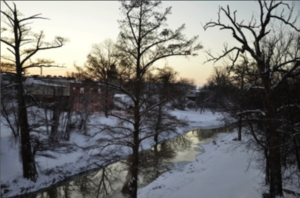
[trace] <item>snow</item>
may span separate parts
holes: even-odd
[[[252,153],[247,151],[241,142],[232,141],[236,133],[230,134],[223,133],[217,136],[214,140],[215,144],[211,143],[213,142],[200,144],[204,149],[203,153],[197,157],[195,161],[181,164],[175,169],[165,173],[159,177],[153,182],[138,190],[139,197],[150,198],[156,198],[161,197],[166,198],[187,197],[191,198],[195,197],[218,197],[227,198],[260,197],[264,189],[263,180],[264,176],[255,165],[255,162],[249,163]],[[66,154],[51,152],[56,158],[53,159],[40,156],[35,157],[39,167],[39,176],[36,183],[31,182],[22,178],[22,169],[18,153],[18,145],[13,142],[10,134],[10,130],[5,124],[3,119],[1,119],[1,185],[9,186],[9,191],[3,196],[4,190],[1,191],[2,197],[7,197],[27,192],[35,191],[41,188],[45,188],[73,175],[93,168],[97,168],[97,164],[101,164],[101,160],[91,158],[92,153],[97,152],[97,149],[85,151],[82,147],[94,145],[96,140],[75,132],[71,133],[70,142],[75,145],[72,151]],[[189,126],[183,129],[179,129],[178,132],[183,133],[190,131],[191,129],[200,127],[205,128],[223,126],[220,120],[221,114],[212,112],[207,110],[201,114],[193,110],[174,110],[170,112],[178,117],[189,121]],[[118,122],[116,119],[99,114],[94,114],[90,119],[93,126],[88,133],[94,134],[98,130],[96,126],[102,124],[113,125]],[[149,141],[145,141],[143,145],[144,149],[150,148],[153,142]],[[173,138],[176,134],[169,136]]]
[[[184,166],[182,170],[172,170],[162,175],[153,182],[145,187],[140,189],[138,193],[140,198],[157,198],[161,197],[166,198],[180,198],[184,197],[195,198],[201,197],[218,198],[240,198],[261,197],[262,189],[263,176],[255,166],[253,161],[249,166],[250,153],[247,153],[242,145],[236,147],[238,143],[231,140],[236,136],[234,132],[233,134],[220,134],[215,141],[217,144],[211,143],[203,145],[205,152],[197,157],[197,160]]]
[[[189,121],[191,129],[192,128],[207,128],[214,127],[223,126],[223,124],[221,121],[221,114],[217,112],[208,111],[208,110],[201,114],[197,111],[192,110],[188,111],[182,110],[175,110],[170,112],[171,114],[176,116],[181,119],[186,119]]]
[[[30,77],[28,78],[27,78],[24,84],[25,85],[29,85],[33,84],[42,85],[52,86],[59,87],[69,87],[64,85],[53,83],[47,82],[41,81],[43,80],[38,80],[31,77]]]

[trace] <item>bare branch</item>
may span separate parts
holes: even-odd
[[[207,52],[208,54],[211,58],[204,62],[205,63],[212,61],[215,63],[221,59],[225,57],[230,53],[234,51],[237,51],[234,57],[234,59],[232,63],[231,67],[234,65],[238,58],[240,53],[240,52],[244,51],[240,48],[236,47],[233,47],[229,50],[225,50],[223,54],[221,56],[215,57],[211,54]]]
[[[37,17],[41,15],[42,14],[38,14],[34,15],[30,17],[24,18],[19,21],[20,23],[26,21],[27,20],[40,19],[44,19],[51,20],[49,18],[39,17]]]
[[[9,50],[14,56],[15,54],[16,53],[9,48],[7,48],[8,52]]]
[[[2,11],[0,12],[5,15],[9,21],[11,25],[13,25],[14,19],[9,16],[6,12]]]
[[[275,15],[270,15],[270,18],[275,18],[283,22],[287,25],[288,25],[298,32],[300,32],[300,29],[295,26],[294,24],[289,22],[289,20],[285,20],[281,15],[280,17]]]
[[[298,58],[298,61],[294,62],[296,61],[290,61],[295,63],[294,64],[288,72],[284,74],[284,76],[274,84],[274,85],[270,88],[275,89],[291,75],[293,71],[294,71],[298,68],[300,67],[300,61]]]
[[[42,31],[38,37],[37,44],[36,43],[36,48],[29,53],[21,62],[21,66],[22,65],[34,55],[39,51],[42,50],[48,50],[62,47],[65,41],[65,39],[61,37],[57,37],[54,42],[56,42],[52,45],[44,47],[40,47],[41,43],[41,40],[43,36],[43,32]]]
[[[3,0],[3,1],[12,13],[15,11],[9,6],[7,2]],[[13,1],[13,3],[15,7],[15,3]]]
[[[0,41],[13,48],[15,48],[15,46],[8,42],[9,41],[3,40],[1,37]]]

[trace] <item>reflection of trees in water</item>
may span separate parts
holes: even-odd
[[[37,198],[71,198],[71,192],[74,191],[74,187],[69,184],[71,183],[67,183],[67,184],[57,187],[51,188],[42,193],[38,194]]]
[[[38,194],[37,198],[71,198],[74,193],[77,197],[92,198],[108,197],[115,193],[117,189],[122,182],[122,179],[124,183],[124,178],[120,177],[120,173],[128,168],[127,163],[118,163],[118,165],[112,165],[104,168],[98,171],[61,186],[52,188],[47,190],[42,193]],[[157,145],[155,150],[153,147],[153,149],[140,153],[141,157],[141,165],[139,182],[141,186],[152,181],[164,172],[168,170],[170,163],[168,160],[173,158],[176,154],[176,151],[186,148],[190,147],[189,141],[184,137],[178,137],[170,141]]]
[[[154,146],[151,150],[141,153],[142,157],[140,158],[143,159],[141,163],[141,168],[140,172],[141,178],[140,185],[144,184],[149,183],[155,179],[160,175],[165,172],[168,171],[168,168],[171,164],[170,159],[174,158],[176,154],[177,151],[182,151],[187,149],[191,147],[191,141],[185,136],[179,136],[173,139]]]
[[[75,191],[76,187],[69,183],[67,183],[67,184],[56,187],[51,188],[37,195],[35,195],[35,197],[40,198],[72,198],[72,192]]]
[[[166,142],[166,143],[172,150],[177,151],[183,151],[187,149],[191,148],[192,143],[190,139],[186,136],[188,135],[182,135],[177,137],[176,137]]]
[[[115,192],[114,186],[113,186],[117,179],[118,172],[117,168],[112,166],[108,166],[94,173],[77,180],[73,183],[77,186],[78,186],[76,194],[81,194],[83,198],[84,197],[107,197]]]
[[[139,160],[140,158],[139,181],[139,186],[152,182],[155,179],[160,175],[168,170],[171,164],[170,159],[175,157],[177,151],[182,151],[187,149],[191,147],[191,141],[185,136],[179,136],[171,140],[156,145],[151,149],[140,153]],[[126,187],[128,183],[128,178],[124,183],[122,190],[122,192],[126,190]],[[127,163],[130,163],[131,157],[130,155],[127,160]]]
[[[125,180],[121,175],[121,172],[127,170],[128,168],[127,164],[131,157],[128,157],[127,162],[125,159],[125,163],[116,165],[111,165],[89,175],[68,183],[64,185],[47,190],[44,192],[37,195],[39,196],[34,195],[31,197],[38,198],[71,198],[74,193],[77,197],[92,198],[109,197],[115,193]],[[175,157],[176,153],[191,148],[192,143],[190,134],[185,134],[162,143],[155,146],[151,149],[140,153],[141,164],[139,182],[140,186],[151,182],[164,172],[168,171],[168,168],[171,164],[170,160]],[[192,136],[196,137],[201,141],[206,139],[215,137],[217,133],[232,132],[235,126],[229,126],[225,127],[212,129],[198,129],[192,130]]]
[[[59,188],[61,187],[56,187],[58,188],[53,188],[49,189],[44,192],[40,194],[39,194],[38,198],[58,198],[62,196],[60,196],[60,192]]]
[[[118,180],[118,174],[119,172],[117,167],[109,166],[98,171],[83,177],[74,181],[58,187],[54,187],[47,190],[34,197],[41,198],[72,198],[74,194],[78,197],[79,196],[85,198],[100,198],[107,197],[111,195],[115,192],[114,183]]]
[[[229,133],[233,131],[236,126],[232,125],[227,126],[218,128],[208,129],[196,129],[192,130],[192,133],[197,136],[200,141],[204,141],[203,140],[215,137],[218,133]]]
[[[142,158],[141,165],[139,182],[139,186],[144,184],[149,183],[158,177],[159,175],[168,170],[169,163],[168,160],[174,157],[176,153],[175,152],[167,143],[164,143],[157,145],[152,149],[148,151],[141,153],[141,160]]]

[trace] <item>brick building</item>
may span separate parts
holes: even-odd
[[[42,105],[44,101],[45,102],[60,102],[64,109],[70,109],[71,111],[92,112],[102,112],[105,104],[105,87],[98,83],[92,82],[90,83],[77,81],[73,78],[68,78],[52,76],[30,76],[32,77],[27,77],[24,84],[25,84],[27,94],[31,96],[28,101],[33,102],[30,98],[34,98],[36,101],[40,101]],[[107,92],[109,93],[107,98],[108,106],[112,108],[113,102],[113,96],[112,92]]]
[[[84,111],[95,112],[99,112],[103,111],[105,104],[105,87],[102,85],[95,83],[86,83],[78,82],[76,83],[71,83],[70,86],[70,99],[69,101],[72,107],[71,110],[74,111]],[[112,107],[113,103],[113,96],[110,92],[107,97],[109,107]]]

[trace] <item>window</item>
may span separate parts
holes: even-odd
[[[101,93],[101,89],[99,87],[98,89],[98,93]]]
[[[84,93],[84,88],[82,86],[80,89],[80,93]]]

